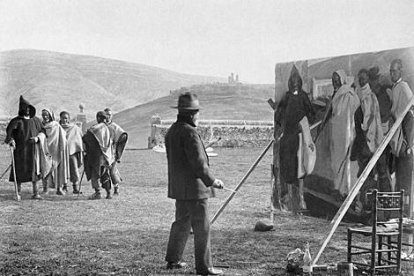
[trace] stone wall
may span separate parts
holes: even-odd
[[[205,144],[208,144],[210,141],[221,138],[214,146],[219,147],[264,147],[273,137],[273,122],[257,121],[217,120],[202,120],[197,128],[197,129]],[[153,118],[151,121],[151,135],[148,139],[148,148],[152,148],[156,145],[164,143],[164,138],[167,131],[173,122],[171,121],[161,121],[158,117],[157,119]]]

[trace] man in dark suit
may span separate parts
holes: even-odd
[[[171,228],[166,257],[167,265],[167,269],[178,269],[187,265],[181,261],[183,253],[191,228],[194,230],[195,264],[197,274],[206,275],[222,275],[223,271],[213,268],[210,247],[210,223],[208,217],[208,198],[214,196],[214,188],[222,189],[224,187],[222,181],[213,177],[209,170],[209,161],[202,140],[196,130],[198,124],[199,110],[199,102],[196,95],[190,92],[188,92],[179,96],[177,109],[178,109],[177,121],[170,128],[165,137],[165,141],[168,164],[168,197],[176,200],[176,207],[175,220]]]

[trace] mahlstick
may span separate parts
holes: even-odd
[[[17,182],[16,175],[15,165],[14,152],[14,148],[12,147],[10,147],[11,156],[12,160],[12,167],[14,179],[14,183],[16,199],[18,201],[22,200],[19,194]]]

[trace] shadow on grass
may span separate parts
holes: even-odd
[[[44,194],[40,193],[40,195],[43,199],[43,201],[69,201],[88,200],[89,195],[81,194],[80,195],[74,194],[69,190],[68,193],[62,196],[56,194],[56,190],[51,189],[48,194]],[[0,201],[16,201],[16,195],[14,189],[2,189],[0,192]],[[31,200],[33,194],[32,193],[29,189],[24,188],[20,194],[21,198],[21,200]]]

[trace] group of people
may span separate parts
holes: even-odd
[[[49,194],[49,188],[56,188],[56,194],[61,196],[68,192],[68,183],[72,182],[73,194],[80,194],[79,190],[82,179],[80,172],[82,165],[87,179],[91,180],[95,193],[88,199],[101,199],[99,180],[107,193],[106,198],[111,198],[111,189],[114,185],[114,195],[119,194],[119,185],[121,178],[116,165],[120,160],[128,137],[126,132],[119,126],[112,121],[112,110],[108,108],[97,113],[97,124],[93,125],[84,135],[75,123],[71,122],[70,114],[66,111],[60,112],[59,123],[55,118],[54,113],[49,109],[43,109],[41,115],[42,119],[36,117],[36,108],[21,96],[20,97],[18,116],[11,120],[6,129],[7,134],[5,142],[13,148],[14,165],[9,180],[17,183],[17,193],[21,193],[21,184],[25,182],[32,182],[33,195],[32,199],[42,199],[37,183],[42,179],[43,189],[42,194]]]
[[[413,95],[408,83],[402,80],[403,64],[400,59],[394,59],[390,65],[390,78],[392,83],[388,84],[380,79],[379,68],[360,69],[353,83],[348,83],[345,70],[337,70],[332,75],[333,92],[316,133],[315,141],[324,130],[328,135],[330,158],[334,185],[333,196],[340,200],[344,200],[352,188],[351,167],[351,161],[357,161],[359,169],[356,177],[360,176],[394,123],[409,105]],[[298,134],[300,130],[300,121],[306,116],[310,122],[315,122],[315,111],[306,93],[302,89],[302,80],[297,69],[293,67],[288,83],[289,89],[282,99],[275,114],[275,122],[278,123],[283,134],[280,140],[280,168],[281,178],[293,192],[285,197],[290,203],[294,212],[299,212],[303,205],[303,193],[299,188],[303,179],[298,178]],[[412,109],[405,115],[402,122],[362,187],[356,206],[359,211],[368,208],[367,201],[364,196],[367,191],[374,188],[384,191],[404,189],[409,192],[411,185],[411,177],[413,164],[414,124],[414,117]],[[395,172],[395,187],[392,187],[391,172]]]

